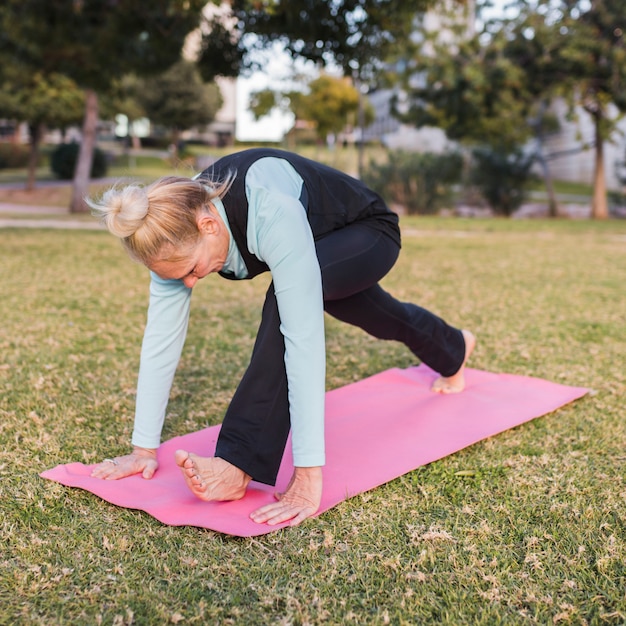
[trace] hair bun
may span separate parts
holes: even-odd
[[[117,237],[124,238],[131,236],[142,226],[148,212],[149,200],[145,189],[137,185],[130,185],[120,189],[111,189],[104,194],[97,209],[109,231]]]

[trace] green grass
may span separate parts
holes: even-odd
[[[171,159],[146,152],[134,156],[119,154],[111,164],[104,180],[94,179],[90,185],[90,195],[96,196],[111,185],[111,181],[125,181],[132,180],[147,183],[166,175],[192,176],[198,173],[196,157],[210,156],[218,158],[233,151],[233,147],[219,148],[200,146],[189,146],[184,159],[178,159],[174,163]],[[18,205],[61,208],[68,211],[72,195],[71,181],[66,181],[65,185],[51,187],[44,184],[50,182],[59,182],[51,172],[48,166],[44,165],[37,170],[35,189],[27,192],[22,185],[26,183],[27,174],[25,169],[8,169],[0,170],[0,203]],[[357,171],[358,154],[354,147],[332,151],[317,146],[304,146],[298,149],[301,154],[321,161],[339,169],[353,173]],[[2,218],[13,217],[37,219],[41,216],[26,216],[22,213],[12,213],[3,211]],[[372,147],[367,150],[368,156],[378,156],[382,153],[380,148]],[[3,184],[19,185],[15,188],[2,188]],[[70,216],[72,220],[76,218],[75,214]],[[237,146],[241,149],[249,146]]]
[[[126,451],[131,431],[135,380],[147,295],[146,270],[128,261],[117,242],[104,232],[0,229],[0,390],[0,624],[238,624],[624,624],[626,620],[626,404],[626,222],[468,220],[403,218],[404,246],[400,261],[384,284],[399,297],[413,300],[476,332],[479,342],[471,366],[495,371],[537,376],[568,384],[592,387],[594,393],[549,415],[482,442],[350,500],[296,528],[253,539],[232,538],[199,528],[169,528],[143,513],[115,507],[90,494],[40,479],[37,472],[67,461],[91,462]],[[235,284],[215,277],[201,282],[194,295],[189,336],[174,387],[164,434],[166,438],[218,423],[249,357],[267,279]],[[372,340],[358,330],[327,321],[329,389],[394,366],[406,367],[415,361],[402,346]]]
[[[555,194],[576,195],[591,197],[594,188],[589,183],[556,180],[553,183]],[[535,182],[530,184],[528,188],[535,190],[545,192],[546,188],[543,179],[539,179]]]
[[[171,161],[157,157],[139,156],[134,158],[123,155],[117,158],[106,176],[123,178],[128,177],[149,181],[160,176],[176,173],[185,176],[197,174],[196,163],[196,157],[210,156],[216,158],[232,153],[233,147],[220,148],[201,146],[189,146],[184,159],[177,161],[173,168]],[[292,149],[304,156],[322,162],[340,170],[355,174],[358,169],[358,153],[356,148],[352,146],[330,150],[322,146],[302,145]],[[366,165],[371,158],[379,159],[384,158],[385,152],[383,148],[376,146],[368,146],[365,151],[364,161]],[[251,145],[239,145],[235,149],[240,150],[250,147],[258,147]],[[287,146],[275,146],[281,149],[287,149]]]
[[[124,178],[129,177],[144,180],[151,180],[160,176],[176,173],[183,175],[191,175],[197,173],[194,167],[195,158],[209,155],[217,158],[233,152],[233,147],[217,148],[216,147],[192,145],[186,148],[185,158],[173,162],[171,159],[147,152],[133,156],[121,153],[116,156],[107,171],[106,178]],[[351,146],[330,151],[324,147],[312,146],[297,146],[296,150],[307,157],[316,159],[346,171],[355,172],[357,168],[358,153],[355,147]],[[0,169],[0,183],[20,183],[26,181],[26,168],[16,168],[14,169]],[[41,182],[58,179],[51,171],[45,156],[42,165],[37,169],[36,180]],[[379,158],[384,152],[380,147],[372,146],[366,148],[366,163],[370,157]],[[239,145],[235,149],[240,150],[254,145]],[[288,149],[283,146],[276,146],[283,149]]]
[[[182,162],[175,166],[167,159],[151,156],[141,155],[134,158],[126,155],[119,155],[109,167],[105,178],[133,178],[151,180],[160,176],[178,173],[182,175],[189,175],[190,169],[189,163]],[[0,183],[21,183],[26,181],[26,170],[21,168],[0,170]],[[37,169],[36,176],[36,183],[59,180],[50,170],[48,166],[42,166]],[[97,178],[92,182],[98,184]],[[71,181],[66,181],[69,186]]]

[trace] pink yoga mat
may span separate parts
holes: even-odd
[[[442,458],[472,444],[554,410],[586,394],[586,388],[565,386],[540,379],[468,369],[466,375],[466,389],[461,394],[441,395],[429,391],[436,374],[425,365],[404,370],[392,369],[327,393],[326,398],[326,439],[327,463],[324,469],[324,490],[319,514],[347,498],[378,486],[419,467]],[[89,477],[92,468],[79,463],[62,464],[40,475],[64,485],[85,489],[116,505],[145,511],[165,524],[204,527],[227,534],[245,537],[262,535],[282,527],[256,523],[249,519],[250,512],[272,500],[274,492],[284,490],[291,476],[293,465],[289,442],[280,470],[276,487],[251,483],[246,496],[240,501],[219,503],[200,501],[189,491],[173,458],[175,450],[181,448],[206,456],[213,454],[219,430],[219,425],[172,439],[162,444],[158,452],[160,468],[152,480],[135,476],[117,481],[105,481]]]

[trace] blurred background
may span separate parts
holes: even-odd
[[[626,154],[626,59],[623,0],[520,0],[491,2],[480,0],[232,0],[228,2],[158,0],[148,5],[138,0],[5,0],[0,9],[0,203],[45,204],[51,199],[37,191],[61,180],[68,190],[55,194],[54,203],[72,213],[86,212],[84,197],[93,191],[93,182],[130,177],[146,180],[172,171],[197,172],[228,152],[253,145],[272,145],[305,154],[364,179],[402,213],[459,215],[558,216],[601,219],[625,216]]]

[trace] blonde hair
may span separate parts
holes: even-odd
[[[230,172],[223,182],[172,176],[163,177],[147,186],[132,184],[122,187],[114,187],[106,191],[98,201],[87,199],[87,203],[111,233],[121,239],[123,246],[132,258],[147,266],[160,259],[165,252],[177,249],[194,242],[199,236],[197,217],[200,212],[210,208],[212,199],[223,197],[230,187],[234,178],[234,173]]]

